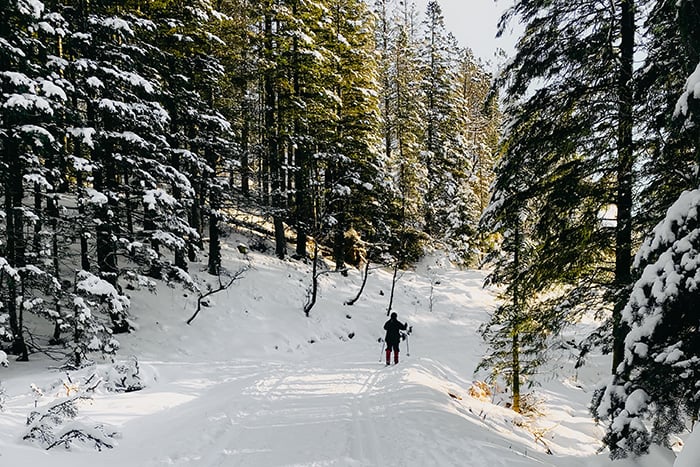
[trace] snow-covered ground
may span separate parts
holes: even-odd
[[[485,347],[477,331],[495,305],[493,293],[482,288],[484,272],[455,270],[437,255],[427,259],[413,271],[403,273],[398,284],[394,309],[415,331],[403,344],[400,365],[384,367],[381,338],[391,284],[390,270],[372,269],[365,292],[353,307],[342,304],[356,294],[362,278],[357,270],[346,277],[336,274],[322,275],[319,301],[307,319],[302,310],[309,278],[309,266],[252,252],[248,256],[252,268],[229,289],[216,295],[190,326],[184,324],[196,307],[193,293],[161,287],[156,295],[136,291],[131,302],[139,331],[120,338],[122,346],[118,359],[137,357],[146,387],[138,392],[113,393],[98,386],[91,400],[80,401],[77,423],[104,424],[119,433],[115,447],[98,452],[89,447],[57,448],[47,451],[23,440],[28,413],[70,393],[93,369],[70,375],[45,368],[57,364],[36,353],[30,363],[11,362],[10,368],[0,368],[0,379],[6,390],[5,412],[0,414],[0,465],[62,466],[96,466],[444,466],[671,467],[676,455],[658,448],[643,459],[612,462],[599,450],[602,431],[590,418],[586,408],[593,388],[609,371],[607,358],[591,359],[591,365],[576,372],[566,358],[554,359],[542,374],[542,386],[536,390],[542,415],[535,419],[522,418],[502,405],[470,396],[470,389],[479,376],[473,374]],[[234,247],[223,250],[225,266],[233,272],[248,262]]]

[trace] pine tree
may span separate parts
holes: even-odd
[[[337,270],[344,269],[346,261],[346,234],[352,227],[369,236],[373,234],[371,224],[363,219],[367,211],[366,206],[375,199],[376,193],[373,183],[376,179],[378,137],[376,132],[378,113],[377,103],[376,62],[373,56],[372,21],[365,3],[352,0],[335,0],[330,5],[328,22],[331,27],[323,47],[331,54],[333,73],[332,91],[335,98],[332,109],[336,117],[334,126],[328,130],[326,168],[327,201],[333,220],[333,250]]]
[[[650,85],[646,91],[657,98],[656,106],[648,105],[653,111],[651,127],[658,125],[669,136],[664,140],[651,138],[660,153],[659,161],[650,161],[657,187],[647,189],[657,193],[660,205],[677,189],[671,186],[681,180],[694,185],[694,189],[682,192],[641,246],[633,263],[636,280],[621,318],[630,330],[625,340],[624,356],[607,386],[599,391],[596,417],[607,421],[607,431],[604,440],[613,458],[646,453],[651,443],[670,446],[669,435],[683,432],[696,421],[700,410],[700,381],[698,328],[700,324],[696,311],[700,302],[698,287],[700,221],[698,214],[700,191],[697,187],[700,147],[697,130],[700,119],[700,96],[696,91],[700,76],[700,42],[695,31],[700,24],[700,12],[693,2],[659,2],[649,19],[653,22],[651,46],[645,78],[668,86],[656,92]],[[673,160],[678,162],[675,168],[681,176],[662,173],[659,169]],[[677,87],[675,105],[669,105],[669,94],[674,83]],[[659,73],[660,60],[664,60],[664,80],[653,72]],[[679,84],[678,75],[686,72],[690,78]],[[674,46],[674,54],[669,54],[668,43]],[[663,117],[663,112],[668,112],[671,117]]]
[[[619,0],[612,9],[598,9],[594,5],[557,1],[518,2],[503,18],[503,23],[518,15],[526,25],[526,30],[518,45],[518,52],[499,79],[507,97],[508,154],[530,160],[534,164],[532,174],[527,180],[529,197],[538,202],[542,209],[535,229],[538,248],[542,250],[536,269],[531,272],[542,290],[547,290],[556,284],[573,287],[558,289],[565,292],[561,299],[570,309],[608,309],[611,313],[609,332],[612,336],[613,368],[621,358],[624,329],[620,319],[630,283],[632,248],[633,130],[632,60],[634,51],[634,3],[630,0]],[[617,217],[613,228],[600,220],[610,204],[617,207]]]
[[[39,228],[34,229],[34,242],[27,232],[32,223],[39,222],[42,217],[41,191],[51,188],[41,159],[51,159],[58,151],[58,136],[55,132],[54,123],[67,97],[58,75],[52,73],[47,64],[47,45],[42,39],[60,34],[52,26],[53,21],[44,21],[46,13],[42,4],[11,1],[0,6],[0,84],[2,92],[0,127],[0,149],[2,153],[0,168],[4,205],[0,216],[5,228],[4,248],[0,253],[1,274],[0,313],[7,316],[8,332],[6,328],[2,333],[12,341],[12,350],[22,360],[28,360],[28,350],[24,340],[24,323],[25,311],[31,311],[34,305],[43,303],[41,291],[50,295],[57,288],[52,276],[43,270],[38,262],[42,245]],[[38,202],[32,207],[24,205],[29,192],[28,188],[33,189]]]
[[[700,190],[694,190],[683,193],[669,210],[665,219],[656,226],[652,234],[642,246],[635,260],[635,266],[641,273],[641,277],[634,285],[630,299],[623,313],[623,319],[630,329],[625,342],[625,357],[617,368],[612,381],[606,388],[596,416],[610,420],[604,440],[613,458],[625,457],[629,453],[639,455],[647,452],[650,442],[670,446],[669,435],[683,432],[697,418],[700,407],[700,365],[700,341],[697,331],[700,322],[695,311],[700,301],[697,284],[697,273],[700,262],[699,252],[700,224],[697,211],[700,204]]]
[[[506,289],[501,295],[502,304],[495,310],[488,323],[481,327],[480,333],[489,346],[488,354],[480,363],[476,370],[487,369],[490,373],[489,379],[493,384],[501,377],[510,388],[512,409],[516,412],[521,412],[524,408],[522,402],[522,385],[530,375],[534,374],[543,361],[546,333],[545,328],[534,316],[533,301],[524,278],[529,258],[533,257],[532,246],[528,244],[524,229],[524,216],[516,211],[512,227],[503,229],[502,257],[497,263],[497,268],[485,282],[490,285],[507,285]]]
[[[490,252],[484,260],[493,269],[486,280],[487,284],[500,287],[502,304],[495,310],[489,321],[481,327],[480,332],[490,349],[477,368],[490,371],[489,379],[493,381],[503,378],[511,389],[513,411],[520,412],[527,407],[522,402],[522,384],[535,384],[535,380],[531,378],[546,359],[550,335],[558,333],[563,325],[565,315],[561,309],[554,311],[540,295],[545,293],[534,273],[541,258],[536,243],[536,215],[539,205],[530,198],[526,181],[532,173],[533,162],[506,152],[496,167],[497,176],[490,203],[481,220],[482,229],[499,234],[502,238],[499,248]]]
[[[441,10],[437,2],[429,2],[426,15],[421,61],[425,102],[425,132],[422,159],[427,175],[425,193],[425,230],[440,247],[446,248],[453,261],[462,264],[474,264],[480,249],[477,225],[487,203],[487,192],[492,180],[492,169],[497,148],[499,116],[493,100],[489,101],[490,78],[468,49],[460,50],[454,37],[446,31]]]
[[[422,152],[422,161],[425,167],[427,185],[425,189],[425,233],[436,235],[444,224],[445,218],[439,212],[442,206],[438,207],[438,195],[448,190],[454,180],[449,180],[454,173],[450,159],[456,155],[450,153],[448,120],[453,112],[451,87],[455,79],[453,57],[456,46],[452,37],[448,38],[441,9],[437,1],[430,1],[427,6],[423,44],[421,54],[421,73],[423,80],[422,86],[425,99],[425,148]],[[455,194],[453,185],[449,195],[451,199]]]
[[[422,78],[417,57],[417,14],[413,2],[403,2],[395,14],[396,29],[394,41],[390,50],[389,89],[382,90],[391,96],[390,102],[391,138],[392,153],[386,165],[392,173],[394,198],[389,217],[389,224],[391,231],[391,254],[396,258],[395,264],[400,267],[416,260],[422,253],[423,233],[423,217],[425,185],[426,176],[425,167],[421,160],[421,137],[424,133],[423,125],[425,110],[423,105],[425,101],[421,88]]]
[[[490,93],[492,77],[474,56],[470,49],[464,49],[459,52],[455,66],[458,68],[454,91],[455,109],[449,123],[450,127],[455,129],[450,138],[453,151],[461,157],[455,157],[454,169],[456,173],[455,177],[460,183],[455,185],[456,194],[454,203],[445,203],[446,227],[445,236],[455,259],[459,262],[472,265],[481,262],[485,253],[489,248],[488,237],[479,227],[479,221],[489,202],[489,192],[495,177],[494,172],[499,154],[499,142],[502,116],[498,104],[498,98]]]

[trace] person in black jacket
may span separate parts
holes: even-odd
[[[407,330],[407,323],[401,323],[397,318],[397,313],[392,312],[389,320],[384,324],[384,328],[386,331],[385,341],[386,345],[386,364],[390,365],[390,357],[392,349],[394,350],[394,364],[398,364],[399,360],[399,344],[401,336],[400,330]]]

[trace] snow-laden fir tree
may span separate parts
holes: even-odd
[[[700,406],[700,315],[698,311],[700,304],[700,190],[685,191],[669,209],[665,219],[656,226],[637,254],[635,266],[642,274],[634,285],[629,301],[623,313],[623,319],[630,329],[625,341],[624,359],[616,369],[612,382],[606,387],[597,413],[597,417],[608,419],[608,431],[604,440],[614,458],[624,457],[629,453],[637,455],[646,453],[651,442],[669,446],[669,435],[683,432],[697,419]]]
[[[371,221],[381,188],[377,171],[381,166],[378,156],[378,87],[376,79],[376,63],[374,52],[372,19],[365,2],[353,0],[332,0],[328,5],[326,20],[327,32],[319,32],[323,47],[329,54],[329,76],[333,77],[328,87],[332,94],[331,109],[335,119],[328,131],[325,143],[326,153],[320,158],[325,164],[325,202],[329,209],[328,214],[333,217],[332,238],[336,269],[344,268],[346,262],[357,265],[357,259],[349,259],[348,230],[354,229],[370,240],[375,238],[376,229]]]
[[[0,5],[0,125],[0,182],[2,186],[3,205],[0,209],[0,222],[4,229],[4,241],[0,245],[0,261],[2,265],[0,276],[0,314],[6,317],[3,327],[8,327],[3,334],[12,342],[12,351],[25,361],[29,356],[24,337],[24,316],[26,310],[43,303],[42,292],[49,295],[59,287],[55,278],[43,270],[39,261],[44,245],[41,238],[41,193],[53,189],[43,161],[51,161],[58,151],[60,134],[56,133],[55,121],[60,120],[60,114],[67,98],[62,78],[47,65],[49,57],[45,38],[58,38],[64,31],[53,27],[60,19],[51,17],[45,10],[43,3],[11,0]],[[24,201],[30,190],[34,191],[38,205],[27,206]]]
[[[666,187],[681,180],[693,180],[696,188],[682,192],[641,246],[635,258],[634,266],[637,277],[621,319],[630,328],[625,340],[624,358],[616,368],[610,384],[599,390],[596,397],[600,399],[595,416],[607,421],[607,432],[604,440],[613,458],[646,453],[651,443],[670,446],[670,435],[683,432],[696,423],[700,409],[700,313],[700,195],[698,171],[700,167],[700,141],[697,136],[700,119],[700,39],[696,34],[700,23],[700,13],[694,1],[660,2],[654,17],[664,19],[655,25],[655,49],[650,53],[651,69],[660,65],[654,61],[668,53],[663,39],[669,39],[676,45],[675,60],[664,62],[664,74],[674,76],[685,71],[690,75],[676,91],[677,99],[667,128],[669,144],[659,149],[667,154],[664,162],[673,159],[686,161],[674,168],[682,173],[682,177],[667,174],[662,180]]]

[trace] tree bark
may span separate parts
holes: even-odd
[[[7,141],[5,156],[8,167],[8,172],[5,184],[6,241],[6,253],[9,264],[15,268],[20,268],[26,265],[24,238],[24,221],[22,209],[23,192],[21,159],[17,155],[20,148],[16,142],[11,139]],[[21,285],[21,277],[19,285],[15,278],[8,275],[7,311],[9,316],[10,328],[13,335],[12,348],[12,354],[20,355],[19,360],[24,361],[28,360],[28,351],[23,337],[22,320],[22,308],[20,303],[18,308],[18,292],[17,287]]]
[[[277,100],[274,69],[270,67],[266,71],[264,75],[265,109],[264,113],[269,171],[271,195],[271,204],[273,212],[273,222],[275,234],[275,250],[278,258],[284,259],[286,255],[286,243],[282,213],[283,209],[283,202],[282,192],[283,188],[282,177],[281,157],[279,153],[279,146],[276,114]],[[265,54],[269,61],[274,59],[273,17],[269,10],[265,15],[264,23],[265,33],[265,38],[264,42]]]
[[[628,287],[631,282],[632,248],[632,202],[634,151],[633,144],[633,113],[634,91],[632,87],[635,25],[633,0],[621,0],[621,19],[620,72],[618,86],[619,108],[617,146],[618,157],[617,176],[617,210],[615,272],[615,284],[616,294],[613,312],[613,349],[612,374],[624,357],[624,341],[627,331],[626,326],[621,322],[622,311],[628,299]]]

